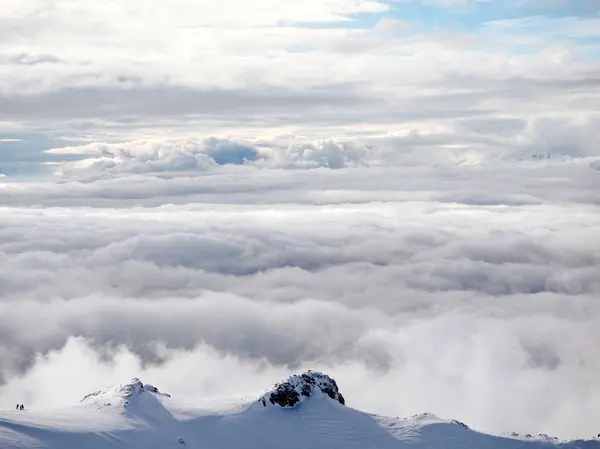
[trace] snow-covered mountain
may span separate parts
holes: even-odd
[[[480,433],[457,421],[440,419],[429,413],[402,419],[368,414],[347,406],[336,382],[326,374],[310,371],[275,385],[261,395],[201,402],[190,404],[161,392],[155,387],[134,379],[126,384],[97,391],[86,396],[74,407],[51,411],[15,410],[0,411],[0,448],[110,449],[115,448],[149,449],[186,448],[202,449],[273,448],[306,449],[310,448],[347,449],[351,448],[464,449],[600,449],[600,440],[561,441],[545,435],[533,436],[506,435],[496,436]]]

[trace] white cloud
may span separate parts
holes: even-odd
[[[47,162],[52,162],[55,172],[69,179],[93,179],[127,174],[158,173],[189,173],[209,171],[222,166],[248,165],[257,167],[298,169],[395,166],[440,164],[449,165],[497,164],[509,161],[529,160],[533,157],[553,158],[558,161],[583,159],[590,163],[600,156],[597,116],[569,117],[546,116],[529,121],[507,117],[481,119],[466,118],[445,126],[432,127],[424,125],[407,128],[402,132],[376,137],[313,140],[302,136],[286,135],[260,139],[255,137],[244,139],[193,136],[160,138],[156,137],[117,143],[93,142],[75,146],[54,148],[44,151]]]
[[[250,127],[294,128],[304,131],[343,126],[348,130],[385,124],[391,129],[416,118],[438,123],[467,114],[486,118],[490,113],[530,120],[548,111],[548,103],[566,114],[593,114],[597,93],[598,62],[591,49],[572,43],[574,38],[593,35],[594,19],[556,19],[530,18],[491,24],[480,30],[468,32],[442,27],[428,32],[426,25],[395,20],[384,15],[389,6],[384,2],[353,0],[311,0],[292,5],[266,0],[247,2],[228,0],[224,2],[156,1],[151,9],[134,0],[102,3],[87,1],[79,2],[3,2],[0,31],[0,100],[0,120],[27,129],[103,132],[108,128],[123,134],[137,128],[170,130],[183,127],[189,130]],[[383,13],[373,28],[363,20],[366,15]],[[352,20],[353,28],[339,27]]]
[[[212,169],[203,172],[115,173],[109,178],[81,183],[8,183],[3,189],[3,226],[0,232],[0,373],[2,402],[24,402],[32,407],[70,403],[88,390],[137,375],[173,394],[214,395],[259,390],[293,370],[315,367],[335,374],[351,404],[371,411],[401,415],[430,411],[459,419],[484,430],[546,432],[567,436],[589,436],[596,429],[598,402],[589,392],[597,385],[597,371],[599,268],[597,174],[587,163],[541,161],[515,162],[478,166],[405,166],[304,170],[262,169],[248,166]]]

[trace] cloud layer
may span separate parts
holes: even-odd
[[[282,131],[326,133],[326,128],[388,126],[388,131],[413,121],[426,128],[467,118],[493,119],[512,118],[528,120],[541,115],[582,117],[597,111],[599,58],[597,6],[585,5],[557,9],[556,2],[518,2],[444,2],[361,0],[312,0],[284,7],[274,0],[238,1],[156,0],[149,10],[141,0],[109,2],[49,0],[9,1],[0,6],[0,128],[48,132],[125,133],[144,130],[207,130],[267,127]]]
[[[582,164],[594,165],[600,157],[600,150],[598,146],[600,117],[590,114],[583,119],[540,117],[528,121],[515,119],[482,120],[468,119],[427,132],[414,128],[401,132],[360,138],[355,136],[335,139],[312,139],[291,134],[265,138],[240,139],[235,138],[188,136],[154,137],[113,143],[96,141],[45,150],[41,160],[53,167],[55,172],[68,179],[95,179],[136,174],[198,173],[212,170],[222,166],[250,165],[262,168],[306,169],[319,168],[339,169],[351,167],[362,167],[499,164],[507,162],[554,159],[559,161],[570,160]]]
[[[197,396],[241,393],[261,389],[296,369],[320,368],[337,377],[352,406],[397,416],[427,411],[458,418],[484,430],[546,432],[566,436],[592,436],[598,417],[598,343],[600,247],[596,171],[586,163],[549,160],[461,166],[349,167],[309,170],[264,169],[253,165],[211,167],[203,171],[179,171],[172,165],[152,171],[126,170],[85,181],[2,183],[3,226],[0,230],[0,359],[0,402],[25,402],[31,407],[71,404],[90,389],[139,375],[173,394]],[[93,144],[109,158],[121,153]]]

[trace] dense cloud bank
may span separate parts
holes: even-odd
[[[597,144],[600,139],[600,117],[590,114],[580,119],[572,118],[538,117],[527,120],[511,119],[461,120],[425,131],[413,126],[401,132],[361,138],[315,139],[290,134],[258,139],[243,139],[216,137],[193,137],[148,138],[115,143],[94,142],[50,149],[44,152],[45,162],[54,162],[55,172],[69,179],[89,180],[131,174],[205,172],[224,166],[250,165],[260,168],[307,169],[322,168],[337,169],[353,167],[464,165],[496,164],[505,162],[555,160],[562,161],[575,159],[592,166],[600,157],[600,149]]]
[[[469,166],[365,167],[292,171],[228,165],[201,171],[124,172],[61,182],[14,183],[8,178],[1,184],[0,271],[0,404],[23,402],[32,407],[70,404],[101,385],[141,375],[174,394],[210,396],[260,390],[296,370],[315,367],[336,377],[350,405],[381,413],[403,415],[429,411],[493,431],[545,432],[565,436],[590,436],[597,433],[600,320],[600,217],[597,192],[598,174],[586,161],[528,160]]]

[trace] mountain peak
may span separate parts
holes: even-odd
[[[144,395],[149,394],[170,397],[170,395],[161,392],[154,386],[149,384],[145,384],[138,378],[134,378],[127,383],[95,391],[83,397],[80,402],[97,406],[125,406],[129,405],[130,401],[138,399]]]
[[[262,396],[259,398],[259,402],[266,407],[268,403],[282,407],[293,407],[304,400],[317,394],[323,394],[345,406],[345,399],[339,391],[336,381],[328,375],[310,370],[300,375],[293,375],[283,382],[276,384]]]

